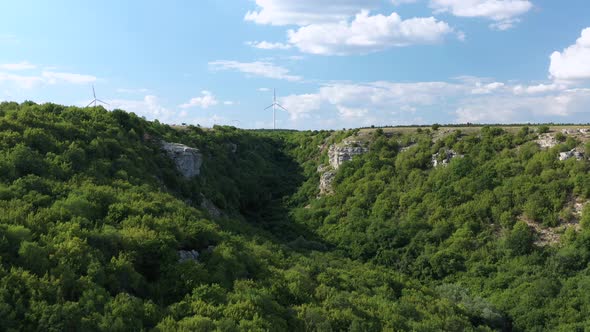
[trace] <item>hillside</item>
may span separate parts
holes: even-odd
[[[560,127],[396,128],[340,131],[250,131],[218,126],[209,131],[193,126],[174,128],[123,111],[7,102],[0,104],[0,329],[4,331],[406,331],[581,331],[590,327],[590,268],[590,208],[585,208],[590,196],[590,148],[587,127]]]

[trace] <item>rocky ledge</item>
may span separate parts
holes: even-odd
[[[345,145],[340,146],[334,145],[330,146],[328,151],[329,161],[330,165],[335,169],[338,169],[344,162],[352,160],[354,156],[361,155],[369,151],[368,148],[361,146],[356,142],[346,142]]]
[[[162,148],[175,163],[177,168],[187,179],[199,175],[203,159],[202,155],[198,149],[181,144],[162,141]]]

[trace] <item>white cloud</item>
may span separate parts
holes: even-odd
[[[242,62],[234,61],[220,60],[218,61],[209,62],[209,65],[212,70],[234,70],[251,75],[264,77],[268,78],[285,80],[290,81],[300,81],[302,77],[294,75],[290,75],[288,69],[273,64],[273,63],[261,61],[251,62]]]
[[[0,64],[0,70],[17,71],[33,69],[37,68],[35,67],[37,66],[26,61],[23,61],[18,63],[14,63]]]
[[[0,83],[5,82],[16,85],[17,87],[25,89],[29,89],[39,84],[43,83],[43,78],[38,76],[17,75],[8,73],[0,72]]]
[[[476,86],[472,91],[472,94],[488,94],[500,88],[504,87],[505,84],[500,82],[495,82],[487,84],[483,84],[477,81]]]
[[[280,43],[279,42],[275,43],[264,41],[259,42],[255,41],[253,42],[247,42],[246,44],[252,47],[260,49],[270,50],[275,49],[286,50],[292,48],[292,46],[288,44]]]
[[[549,70],[551,77],[558,81],[570,82],[573,81],[586,80],[590,79],[590,27],[582,30],[581,37],[577,39],[576,43],[563,50],[563,52],[554,52],[550,57],[551,62]]]
[[[439,21],[432,17],[426,18],[411,18],[403,21],[396,12],[388,16],[379,14],[371,16],[368,11],[361,11],[350,23],[346,22],[313,24],[288,31],[288,41],[301,51],[306,53],[326,55],[340,55],[375,52],[392,47],[401,47],[416,44],[430,44],[442,41],[445,36],[454,31],[446,22]]]
[[[157,119],[162,122],[167,123],[175,123],[179,118],[179,114],[161,105],[160,99],[156,96],[152,95],[147,95],[142,99],[138,100],[114,99],[106,100],[109,105],[109,108],[114,109],[121,109],[126,111],[135,113],[140,116],[144,116],[149,120],[153,120]]]
[[[590,89],[567,89],[565,86],[551,83],[527,85],[516,85],[475,77],[465,77],[456,82],[421,82],[405,83],[382,81],[363,83],[333,82],[320,87],[318,92],[288,96],[279,100],[289,111],[291,120],[314,119],[307,123],[307,127],[324,125],[332,128],[356,126],[371,124],[413,124],[419,119],[431,121],[495,123],[564,121],[568,122],[587,121],[590,117],[579,118],[581,114],[587,114],[587,110],[590,105]]]
[[[49,84],[54,84],[62,82],[70,83],[75,84],[86,84],[95,82],[97,79],[95,76],[61,72],[47,71],[43,71],[41,75],[45,81]]]
[[[224,101],[223,104],[227,106],[235,105],[234,104],[234,102],[232,101]]]
[[[303,94],[299,95],[292,95],[280,98],[279,101],[282,106],[286,108],[291,120],[297,120],[309,117],[309,113],[320,109],[321,99],[320,95],[316,94]]]
[[[574,116],[580,113],[587,112],[587,108],[590,103],[590,89],[571,89],[552,94],[539,96],[512,96],[508,95],[500,96],[489,96],[461,101],[456,112],[456,122],[461,123],[471,122],[474,123],[503,123],[526,122],[541,122],[554,121],[558,122],[562,119]]]
[[[357,0],[255,0],[259,10],[252,11],[248,11],[245,16],[245,20],[254,22],[258,24],[283,25],[297,25],[301,26],[318,23],[337,22],[346,20],[362,10],[368,10],[379,7],[381,0],[365,0],[361,1]]]
[[[202,91],[201,92],[201,96],[193,98],[191,98],[189,102],[181,105],[179,107],[184,109],[196,107],[206,109],[212,106],[214,106],[218,104],[218,102],[216,98],[210,91],[204,90]]]
[[[513,88],[513,92],[518,95],[523,94],[538,94],[550,92],[558,91],[566,89],[566,86],[560,84],[553,83],[549,84],[528,85],[530,86],[522,85],[518,85]]]
[[[268,88],[264,88],[264,87],[262,88],[258,88],[257,91],[262,92],[267,92],[271,90]]]
[[[361,118],[367,115],[369,111],[367,108],[353,108],[342,106],[337,106],[337,108],[339,115],[343,118],[348,120]]]
[[[480,17],[490,19],[496,21],[489,26],[500,30],[509,29],[519,22],[518,17],[524,14],[533,8],[532,2],[528,0],[431,0],[430,5],[436,13],[448,12],[455,16],[462,17]]]

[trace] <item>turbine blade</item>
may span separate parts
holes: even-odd
[[[95,102],[95,100],[91,101],[86,107],[86,108],[90,106],[91,104]]]
[[[111,105],[101,100],[97,99],[95,100],[101,103],[107,105]]]
[[[283,109],[284,110],[288,112],[288,110],[284,107],[281,105],[277,103],[276,105]]]
[[[273,104],[269,106],[264,109],[265,110],[266,110],[274,106],[276,104]]]
[[[96,100],[96,97],[94,85],[92,85],[93,95]]]

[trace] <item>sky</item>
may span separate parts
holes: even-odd
[[[277,110],[276,127],[294,129],[337,129],[353,127],[442,123],[590,123],[590,2],[586,0],[243,0],[154,1],[19,0],[0,2],[0,101],[31,101],[86,106],[92,99],[92,86],[96,88],[97,97],[109,104],[108,109],[120,108],[149,119],[171,124],[228,125],[244,128],[272,128],[272,110],[264,110],[271,104],[275,88],[278,102],[288,110]]]

